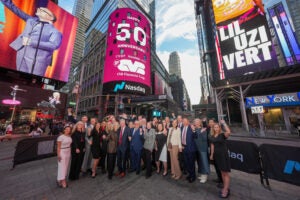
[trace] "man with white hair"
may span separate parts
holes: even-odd
[[[61,44],[62,38],[62,34],[52,25],[56,20],[56,16],[48,8],[42,7],[36,9],[35,18],[25,13],[13,4],[12,0],[0,0],[7,8],[26,22],[25,27],[23,31],[10,45],[13,49],[17,51],[16,64],[18,71],[34,74],[40,76],[44,76],[48,66],[52,65],[52,59],[53,51],[59,48]]]

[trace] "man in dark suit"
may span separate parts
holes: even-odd
[[[140,129],[140,125],[139,121],[136,120],[134,123],[134,128],[132,131],[130,137],[129,135],[130,147],[131,165],[131,172],[136,171],[137,176],[140,172],[141,160],[141,154],[143,146],[143,131],[141,127]]]
[[[188,173],[188,175],[186,178],[190,183],[194,182],[196,178],[195,171],[195,159],[196,147],[194,141],[194,134],[187,118],[183,118],[183,125],[182,132],[181,137],[182,135],[182,143],[184,158],[184,164],[186,169]]]
[[[125,120],[121,118],[120,123],[120,127],[118,130],[118,140],[117,153],[117,157],[118,173],[116,173],[116,176],[120,176],[122,179],[125,175],[126,165],[127,154],[127,151],[129,143],[128,138],[130,134],[130,128],[126,126]]]

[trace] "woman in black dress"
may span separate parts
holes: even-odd
[[[80,173],[84,155],[85,151],[85,137],[84,124],[82,121],[78,121],[73,128],[72,133],[71,155],[72,159],[71,158],[71,163],[69,177],[70,180],[75,180],[79,179],[79,175]]]
[[[211,139],[210,137],[211,145],[211,150],[210,159],[215,161],[221,172],[223,181],[223,188],[219,194],[220,199],[221,198],[228,198],[228,197],[230,193],[229,187],[230,181],[229,171],[230,173],[230,159],[228,153],[228,149],[226,144],[226,140],[230,135],[230,130],[228,126],[226,124],[224,120],[220,120],[220,124],[214,124],[213,128],[211,131]],[[226,131],[222,133],[221,124],[225,130]]]
[[[155,158],[157,170],[157,174],[161,173],[160,172],[160,161],[164,162],[163,163],[164,171],[163,176],[166,176],[167,174],[167,149],[166,145],[167,139],[167,132],[164,128],[162,123],[159,123],[157,126],[157,130],[155,142],[155,151],[156,149]]]
[[[100,157],[101,151],[100,143],[100,139],[101,135],[100,134],[100,130],[101,124],[98,122],[97,122],[91,133],[91,136],[90,136],[92,139],[91,151],[93,159],[92,176],[92,178],[95,178],[96,176],[96,172]]]

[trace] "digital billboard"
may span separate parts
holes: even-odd
[[[239,1],[217,0],[213,0],[214,9],[217,26],[217,30],[216,45],[218,54],[220,79],[227,79],[266,70],[277,68],[278,66],[277,58],[275,50],[273,46],[272,40],[266,18],[263,11],[261,1],[247,0]],[[221,14],[225,16],[220,17]]]
[[[19,0],[0,0],[0,39],[1,43],[0,48],[0,67],[1,67],[51,79],[67,82],[69,73],[78,20],[73,16],[52,2],[47,0],[29,0],[25,1]]]
[[[107,92],[124,93],[142,94],[144,95],[149,93],[151,88],[150,61],[151,50],[150,46],[151,32],[150,24],[147,18],[141,12],[128,8],[122,8],[116,10],[110,15],[107,36],[107,44],[105,62],[104,68],[103,87]]]
[[[268,8],[268,12],[270,16],[270,18],[274,26],[275,32],[279,41],[280,45],[286,61],[287,65],[292,65],[298,63],[300,63],[300,47],[290,22],[284,7],[282,3],[279,3],[272,7],[273,8]]]

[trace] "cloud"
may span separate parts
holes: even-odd
[[[186,87],[191,100],[192,105],[193,104],[199,104],[201,95],[200,78],[200,63],[199,58],[198,51],[190,50],[186,50],[184,51],[180,51],[178,52],[180,59],[181,65],[182,77],[185,82]],[[169,56],[171,52],[165,51],[157,51],[157,53],[162,62],[167,69],[168,71],[168,62]]]
[[[188,40],[195,40],[197,36],[196,35],[196,26],[194,12],[194,1],[188,0],[161,0],[157,1],[156,10],[156,34],[157,46],[159,47],[163,42],[178,38],[182,38]]]
[[[200,70],[200,63],[199,52],[197,43],[196,26],[194,10],[194,1],[188,0],[158,0],[156,7],[156,31],[157,53],[164,65],[168,69],[168,61],[171,50],[161,49],[160,47],[164,42],[179,44],[178,40],[179,41],[191,41],[195,42],[195,45],[192,45],[184,49],[178,46],[178,53],[180,58],[181,64],[182,77],[185,82],[186,87],[188,91],[192,104],[199,104],[201,95],[200,78],[201,73]]]

